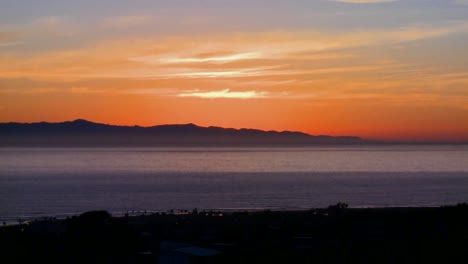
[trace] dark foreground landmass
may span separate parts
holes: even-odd
[[[65,220],[46,219],[25,224],[0,228],[0,255],[2,260],[10,260],[4,263],[425,263],[468,263],[468,204],[435,208],[406,208],[348,209],[343,203],[326,209],[275,212],[271,211],[226,213],[216,212],[197,212],[167,213],[125,217],[112,217],[105,211],[88,212]]]
[[[266,131],[254,129],[239,129],[215,127],[201,127],[193,124],[171,125],[162,125],[149,127],[131,126],[119,126],[97,123],[78,119],[79,120],[56,123],[41,122],[37,123],[0,123],[0,146],[18,146],[73,147],[87,147],[144,146],[163,146],[167,147],[178,146],[303,146],[321,144],[359,144],[363,142],[360,138],[351,136],[338,137],[322,135],[310,135],[302,132],[286,131]]]

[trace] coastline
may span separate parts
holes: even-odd
[[[134,216],[112,216],[105,211],[94,211],[60,220],[54,218],[0,228],[0,244],[6,245],[0,249],[1,255],[24,261],[39,260],[51,263],[154,263],[168,263],[163,261],[165,257],[185,257],[203,263],[276,263],[281,260],[297,261],[301,260],[334,263],[353,260],[361,263],[390,262],[405,260],[418,261],[444,260],[450,262],[468,259],[468,253],[463,249],[468,241],[468,203],[449,206],[434,207],[350,208],[342,202],[325,208],[281,211],[270,210],[221,212],[196,210],[155,213]],[[196,255],[201,252],[211,252],[206,255]]]
[[[99,211],[107,211],[113,218],[126,217],[138,217],[156,215],[190,215],[195,210],[202,212],[221,213],[225,215],[239,213],[253,213],[251,214],[266,212],[284,213],[305,212],[313,210],[327,210],[327,207],[308,208],[302,207],[259,207],[257,208],[204,208],[182,209],[158,210],[138,210],[118,211],[96,210]],[[83,212],[74,212],[51,214],[40,213],[28,215],[10,216],[5,217],[0,216],[0,228],[3,226],[12,226],[44,221],[56,220],[60,221],[79,216],[89,211]],[[372,210],[413,210],[435,208],[441,208],[454,205],[428,205],[426,206],[350,206],[346,208],[349,210],[363,210],[367,209]]]

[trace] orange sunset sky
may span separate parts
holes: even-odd
[[[296,130],[312,134],[353,135],[371,139],[432,141],[468,141],[468,0],[390,0],[244,1],[149,1],[89,1],[15,1],[5,0],[0,5],[0,122],[56,122],[81,118],[109,124],[150,126],[159,124],[194,123],[203,126],[244,127],[271,130]]]

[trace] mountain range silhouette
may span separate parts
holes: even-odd
[[[216,127],[203,127],[192,124],[161,125],[148,127],[134,126],[118,126],[91,122],[83,119],[58,123],[39,122],[35,123],[0,123],[0,146],[292,146],[298,146],[320,144],[358,144],[362,142],[361,138],[353,136],[342,136],[338,137],[322,135],[315,136],[300,132],[288,131],[266,131],[254,129],[239,129]]]

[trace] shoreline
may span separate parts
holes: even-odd
[[[163,210],[140,210],[118,211],[96,210],[91,211],[106,211],[113,217],[123,217],[127,215],[131,217],[148,216],[155,214],[178,215],[187,215],[195,209],[198,211],[222,213],[226,214],[239,213],[258,213],[267,211],[280,213],[297,212],[305,212],[313,210],[325,210],[329,207],[305,208],[293,208],[271,207],[266,207],[262,208],[216,208],[212,209],[208,208],[179,209]],[[82,212],[49,214],[44,214],[40,213],[36,214],[5,217],[0,216],[0,226],[11,226],[38,221],[54,219],[55,220],[64,220],[70,218],[79,216],[90,211],[86,211]],[[459,203],[454,205],[444,205],[422,206],[349,206],[346,208],[350,210],[371,209],[383,210],[385,209],[389,210],[408,209],[420,209],[439,208],[455,206],[464,203]],[[22,223],[18,223],[20,218]],[[7,225],[2,225],[4,221]]]
[[[111,216],[107,211],[91,211],[62,220],[50,219],[31,222],[27,224],[0,227],[0,254],[6,259],[16,259],[18,263],[36,261],[52,263],[164,263],[169,258],[183,258],[198,263],[276,263],[286,261],[296,264],[300,261],[324,263],[340,263],[352,261],[359,263],[399,263],[403,260],[414,263],[437,261],[444,263],[465,263],[468,258],[468,253],[465,249],[468,239],[468,203],[447,206],[431,207],[348,208],[343,202],[324,208],[306,210],[280,211],[267,210],[251,212],[221,212],[196,210],[183,212],[159,213],[135,216]]]
[[[266,212],[281,213],[297,213],[313,211],[327,211],[332,205],[327,207],[307,208],[286,208],[276,207],[254,208],[223,208],[209,209],[205,208],[183,209],[159,210],[138,210],[120,211],[94,210],[81,212],[71,213],[45,214],[40,214],[28,216],[24,216],[0,217],[0,227],[5,226],[14,226],[36,222],[55,220],[60,221],[76,217],[89,212],[100,211],[104,211],[110,214],[112,218],[149,216],[156,215],[171,215],[176,216],[191,215],[194,210],[201,212],[216,213],[221,213],[225,215],[240,213],[246,213],[253,214]],[[434,206],[349,206],[345,209],[352,211],[367,210],[387,211],[410,210],[419,210],[439,208],[456,207],[466,203],[457,203],[459,204]],[[20,218],[22,222],[18,222]]]

